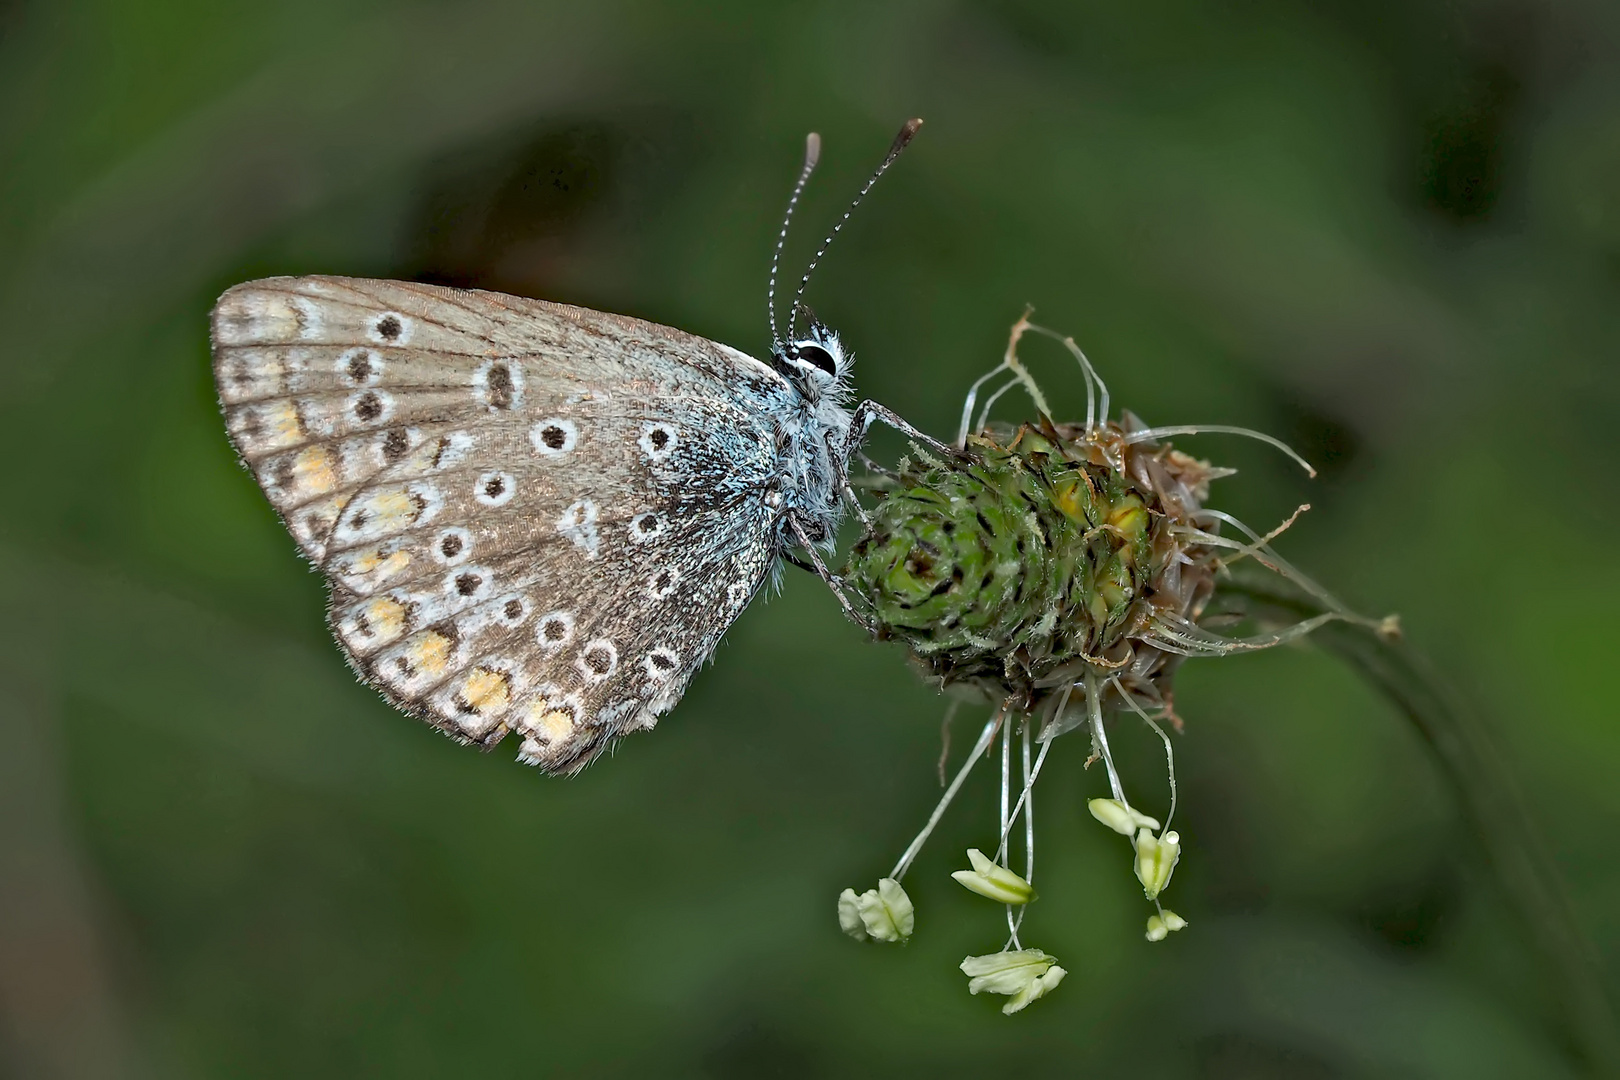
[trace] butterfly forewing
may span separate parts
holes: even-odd
[[[789,387],[775,372],[733,349],[650,323],[542,302],[407,283],[334,278],[282,278],[239,285],[222,296],[212,318],[215,370],[228,427],[239,452],[299,544],[331,582],[333,629],[359,672],[396,704],[461,739],[490,745],[512,730],[522,734],[521,758],[557,772],[578,769],[622,733],[649,726],[669,708],[772,567],[779,478],[774,436],[757,418],[782,409]]]

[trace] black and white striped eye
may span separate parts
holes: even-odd
[[[839,365],[832,352],[821,344],[813,341],[796,342],[791,348],[791,355],[801,362],[814,366],[830,376],[837,377]]]

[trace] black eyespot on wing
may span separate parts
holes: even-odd
[[[408,437],[404,431],[397,429],[389,431],[385,436],[382,447],[383,456],[386,463],[393,464],[399,461],[409,449]]]
[[[390,314],[382,318],[376,325],[377,333],[386,340],[393,341],[399,337],[403,328],[399,319]]]
[[[497,364],[490,369],[488,377],[488,388],[491,407],[504,410],[511,408],[514,400],[515,388],[510,368],[503,364]]]
[[[829,375],[837,375],[837,370],[835,362],[830,352],[823,347],[814,343],[801,343],[795,347],[795,354],[797,358],[818,368]]]

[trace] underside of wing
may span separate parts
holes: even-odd
[[[509,444],[530,433],[515,430],[515,417],[566,420],[570,408],[637,409],[660,398],[727,403],[780,401],[788,387],[772,369],[736,350],[668,327],[592,310],[484,292],[402,282],[301,276],[249,282],[226,291],[213,310],[211,335],[217,388],[232,441],[305,553],[320,564],[338,517],[359,490],[386,476],[402,480],[461,461],[475,441],[498,432]]]
[[[546,536],[538,532],[521,547],[496,553],[484,563],[464,563],[426,580],[360,598],[334,589],[332,627],[359,672],[397,705],[462,741],[491,745],[512,731],[521,737],[520,759],[555,772],[576,772],[627,732],[648,729],[679,700],[688,682],[768,575],[776,554],[769,541],[770,510],[758,500],[680,510],[672,507],[609,520],[592,514],[590,502],[563,513]]]
[[[553,771],[576,771],[624,732],[645,728],[677,701],[687,682],[772,567],[780,481],[775,432],[766,418],[782,407],[788,386],[773,370],[727,347],[655,324],[544,302],[406,283],[336,278],[280,278],[238,285],[221,298],[212,316],[215,373],[231,439],[303,551],[326,574],[333,589],[332,627],[359,672],[396,704],[460,739],[490,745],[512,730],[522,735],[521,757]]]

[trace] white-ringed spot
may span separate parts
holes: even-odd
[[[644,512],[633,517],[628,524],[628,530],[631,540],[638,543],[645,543],[654,540],[664,532],[667,526],[666,521],[655,512]]]
[[[420,434],[417,429],[405,429],[393,428],[383,433],[374,440],[373,447],[376,459],[384,468],[391,467],[403,459],[413,446],[413,434],[419,442]]]
[[[512,595],[497,601],[498,607],[498,617],[503,624],[510,627],[519,626],[527,617],[530,610],[530,604],[523,597]]]
[[[483,599],[490,592],[492,576],[488,568],[480,566],[468,566],[450,572],[444,579],[444,590],[447,595],[476,602]]]
[[[607,639],[596,639],[586,644],[582,649],[576,661],[576,667],[588,683],[600,682],[611,676],[617,667],[618,655],[616,647]]]
[[[367,327],[368,337],[375,343],[383,345],[405,345],[410,341],[415,329],[414,321],[400,313],[389,311],[371,317]]]
[[[649,678],[655,681],[664,681],[671,677],[678,666],[679,660],[675,652],[667,648],[654,648],[643,659],[643,667]]]
[[[371,348],[357,347],[343,351],[337,358],[334,365],[334,370],[345,384],[355,388],[375,386],[381,379],[384,369],[384,361],[380,354]]]
[[[535,634],[537,643],[543,651],[553,652],[567,645],[573,636],[575,621],[574,615],[569,611],[555,610],[541,617],[537,622]]]
[[[660,422],[646,425],[638,442],[651,461],[658,462],[667,458],[677,448],[678,440],[676,429],[670,424]]]
[[[506,411],[523,407],[525,380],[521,366],[516,360],[492,359],[481,364],[473,373],[473,388],[476,399],[490,411]]]
[[[393,415],[395,404],[393,396],[385,391],[368,389],[349,396],[345,404],[346,414],[359,424],[369,425],[387,422]]]
[[[550,418],[539,421],[530,429],[530,440],[536,452],[543,456],[554,456],[568,453],[577,446],[579,434],[578,427],[573,421],[560,418]]]
[[[681,577],[679,570],[674,567],[664,567],[649,577],[646,589],[647,595],[651,598],[657,600],[663,600],[672,594],[679,584]]]
[[[435,536],[431,542],[430,552],[433,559],[446,566],[457,566],[465,562],[471,555],[473,546],[472,536],[468,530],[458,527],[452,527],[443,530]]]
[[[479,476],[474,486],[474,497],[482,505],[493,507],[501,506],[511,501],[516,491],[515,479],[510,473],[495,471],[485,473]]]

